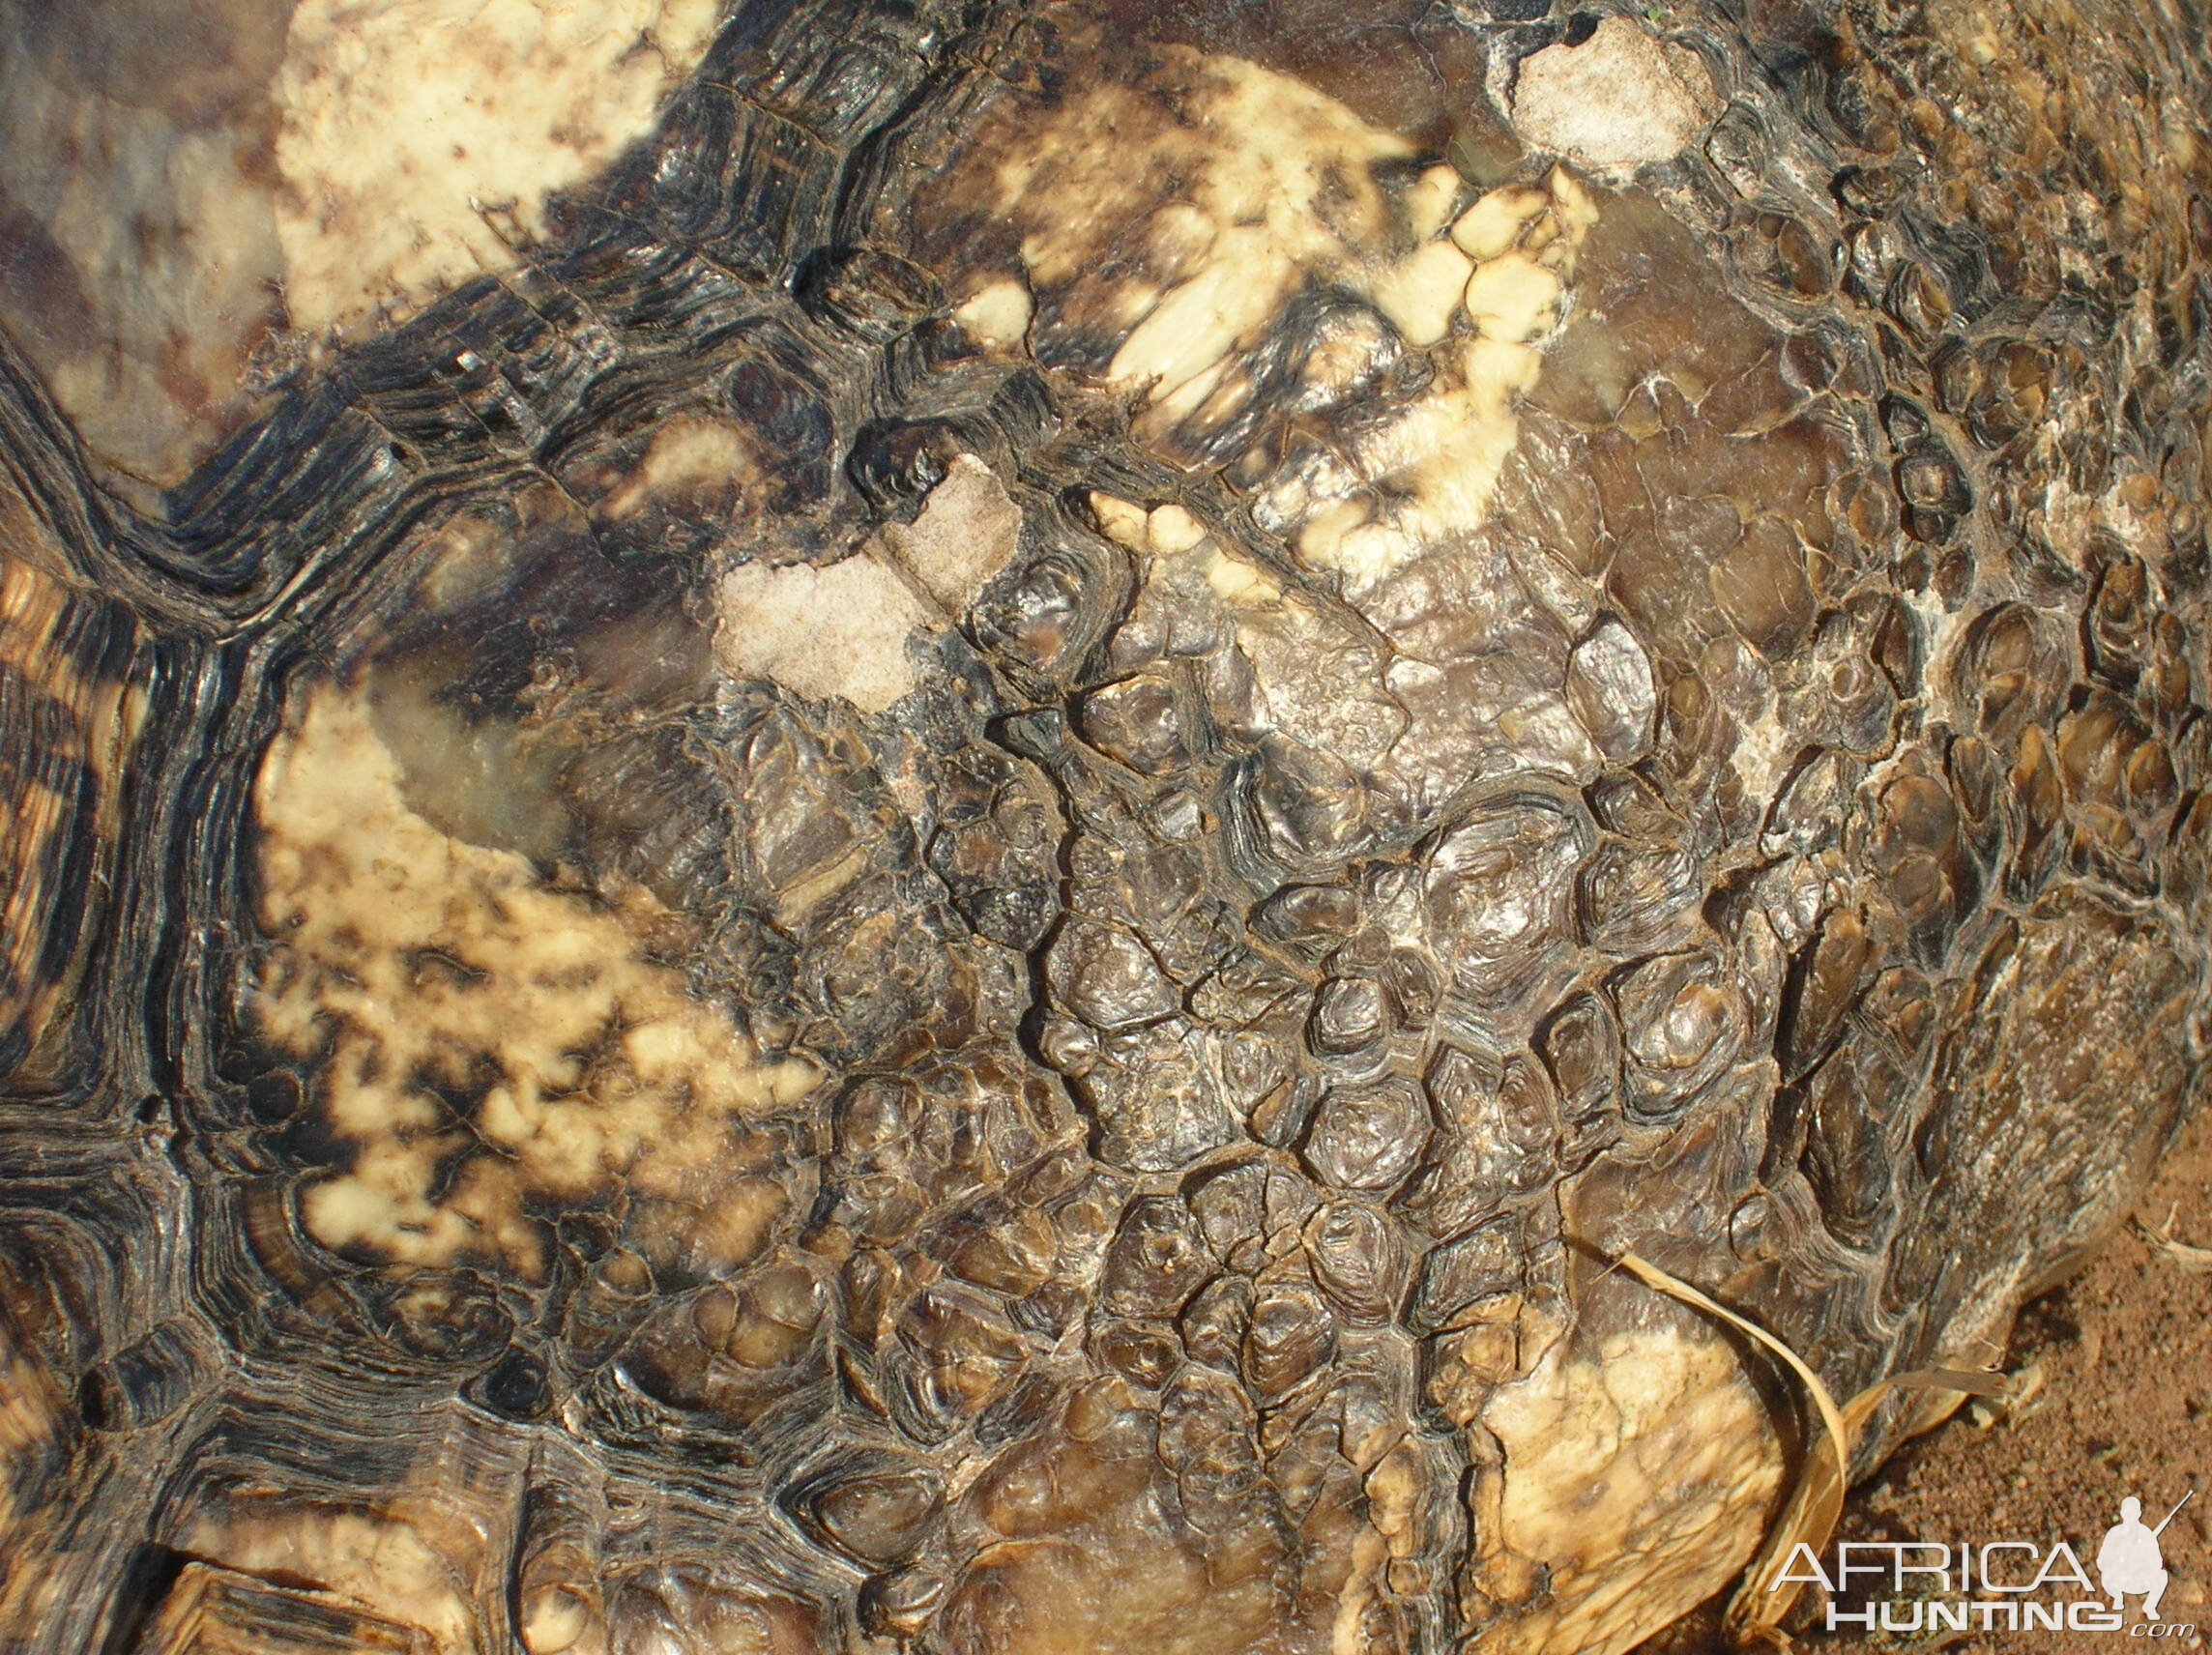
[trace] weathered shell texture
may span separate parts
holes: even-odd
[[[1846,1397],[1900,1371],[1990,1360],[2023,1296],[2110,1230],[2185,1113],[2203,1039],[2212,819],[2204,600],[2212,168],[2205,14],[2174,0],[1680,4],[1570,16],[1534,0],[1195,6],[747,0],[684,61],[661,33],[630,139],[608,125],[543,191],[472,203],[505,239],[443,267],[428,208],[383,288],[345,248],[430,196],[493,118],[461,97],[389,122],[408,167],[276,190],[271,314],[191,288],[190,133],[289,110],[226,162],[225,203],[303,165],[321,68],[260,68],[265,102],[206,89],[224,49],[161,7],[20,5],[11,39],[106,16],[109,56],[42,44],[5,73],[68,158],[10,172],[0,404],[0,753],[8,771],[0,1167],[0,1647],[42,1652],[1190,1652],[1619,1650],[1729,1582],[1755,1549],[1806,1437],[1791,1388],[1726,1330],[1607,1266],[1632,1248],[1775,1331]],[[301,2],[252,25],[354,65],[349,118],[445,73],[517,100],[570,63],[434,53],[375,79],[377,28],[430,42],[450,4]],[[1860,1470],[1929,1413],[1893,1399],[1874,1416]]]

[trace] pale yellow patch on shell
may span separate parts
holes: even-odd
[[[478,274],[510,266],[516,243],[540,234],[546,198],[596,174],[651,127],[658,107],[703,52],[716,19],[716,0],[606,0],[591,6],[546,5],[535,0],[300,0],[274,90],[281,121],[276,158],[283,180],[275,210],[293,325],[309,330],[356,325],[381,305],[403,311]]]
[[[1193,549],[1207,538],[1207,529],[1185,507],[1170,503],[1153,508],[1146,518],[1146,539],[1152,550],[1166,556],[1175,556]]]
[[[1581,45],[1555,43],[1522,61],[1512,98],[1510,118],[1517,134],[1534,148],[1568,158],[1594,171],[1624,177],[1643,164],[1670,160],[1694,144],[1720,111],[1721,102],[1708,70],[1693,50],[1661,41],[1630,19],[1616,15],[1606,18]]]
[[[830,566],[743,565],[723,575],[717,594],[716,654],[726,670],[739,677],[770,679],[811,700],[842,699],[869,713],[883,712],[919,685],[918,669],[907,651],[910,639],[941,628],[966,610],[985,584],[1012,558],[1018,543],[1020,512],[989,467],[973,455],[959,454],[911,525],[889,524],[852,555]]]
[[[1123,211],[1141,216],[1133,233],[1147,267],[1171,278],[1156,295],[1135,282],[1125,294],[1133,324],[1110,362],[1110,378],[1150,386],[1151,426],[1161,429],[1196,410],[1213,389],[1230,356],[1258,342],[1289,295],[1313,276],[1364,278],[1376,254],[1404,234],[1372,168],[1412,153],[1406,139],[1367,125],[1349,107],[1299,81],[1244,60],[1170,47],[1144,90],[1106,83],[1087,89],[998,170],[1001,208],[1030,220],[1021,250],[1033,281],[1051,288],[1095,278],[1099,253],[1128,230]],[[1415,184],[1411,218],[1437,218],[1441,179]],[[1184,181],[1177,200],[1143,199],[1147,180],[1168,170]],[[1188,120],[1162,123],[1150,92],[1174,100]],[[1088,204],[1083,213],[1049,210],[1074,199]]]
[[[250,67],[271,43],[258,36],[276,27],[247,6],[150,8],[74,0],[69,7],[15,6],[0,17],[0,198],[43,232],[68,294],[68,322],[56,330],[35,302],[19,308],[19,290],[0,290],[11,335],[32,358],[87,448],[107,462],[155,482],[176,481],[239,414],[248,351],[271,319],[281,271],[266,172],[266,95]],[[133,86],[131,61],[156,49],[185,60],[171,87]],[[190,45],[147,45],[167,17],[192,33]],[[218,69],[203,58],[208,41],[223,42],[240,61]],[[11,255],[38,245],[10,227]],[[136,36],[132,50],[111,36]]]
[[[1767,1410],[1732,1348],[1716,1334],[1664,1325],[1625,1327],[1605,1337],[1594,1351],[1561,1340],[1526,1379],[1499,1388],[1480,1415],[1504,1456],[1500,1530],[1492,1547],[1549,1570],[1550,1589],[1484,1632],[1481,1647],[1513,1655],[1619,1655],[1724,1586],[1751,1558],[1782,1482],[1782,1452]]]
[[[1558,276],[1525,253],[1509,252],[1477,266],[1464,292],[1467,310],[1484,338],[1514,344],[1526,343],[1548,332],[1557,318],[1562,291]]]
[[[943,479],[931,490],[913,524],[887,524],[879,537],[881,547],[950,616],[964,612],[984,585],[1010,561],[1016,549],[1022,516],[995,474],[975,455],[955,454]]]
[[[1563,276],[1572,277],[1575,258],[1588,232],[1599,221],[1600,210],[1586,185],[1564,166],[1555,166],[1547,178],[1547,189],[1552,200],[1552,213],[1559,231],[1559,238],[1542,251],[1543,260],[1559,268]]]
[[[716,601],[722,618],[715,639],[716,653],[726,669],[739,677],[770,679],[811,700],[844,699],[866,712],[882,712],[917,686],[917,670],[906,653],[907,639],[930,625],[932,613],[895,569],[864,551],[830,566],[746,565],[730,571],[721,581]]]
[[[1354,600],[1424,551],[1481,525],[1519,433],[1514,402],[1534,384],[1543,359],[1533,346],[1479,337],[1466,342],[1456,354],[1457,374],[1439,374],[1437,383],[1393,420],[1363,433],[1353,452],[1361,477],[1388,481],[1400,496],[1391,514],[1378,517],[1365,500],[1353,494],[1327,504],[1308,517],[1295,545],[1304,563],[1344,572]]]
[[[403,315],[480,272],[512,268],[515,247],[539,235],[549,193],[588,181],[652,128],[659,108],[695,67],[714,27],[719,0],[608,0],[590,6],[536,0],[308,0],[219,5],[75,0],[69,7],[18,6],[0,15],[0,194],[46,245],[67,314],[60,327],[33,290],[0,293],[0,310],[89,449],[109,466],[157,485],[175,482],[263,404],[278,376],[320,360],[325,329],[359,334],[384,314]]]
[[[1451,238],[1470,258],[1478,261],[1493,259],[1507,251],[1528,228],[1551,204],[1545,191],[1528,186],[1503,186],[1483,195],[1452,224]]]
[[[665,422],[654,435],[638,464],[597,509],[606,517],[618,521],[634,517],[662,498],[757,476],[752,448],[742,428],[726,421],[681,416]]]
[[[988,349],[1006,350],[1017,348],[1025,341],[1033,312],[1033,302],[1028,286],[1017,276],[1007,276],[987,283],[955,308],[952,319],[975,340]]]
[[[1111,539],[1132,550],[1143,551],[1150,549],[1148,512],[1138,504],[1097,491],[1088,494],[1088,503],[1101,533]]]
[[[575,1590],[559,1585],[541,1588],[532,1593],[522,1606],[520,1635],[525,1648],[533,1655],[560,1655],[573,1648],[590,1633],[597,1630],[591,1607]]]
[[[1237,605],[1269,604],[1280,600],[1284,590],[1281,582],[1255,565],[1223,553],[1216,549],[1206,567],[1208,587],[1226,602]]]
[[[1465,290],[1473,268],[1468,256],[1448,239],[1428,243],[1408,258],[1387,269],[1375,279],[1372,296],[1377,308],[1396,326],[1408,343],[1421,349],[1442,340],[1449,332],[1453,310]]]
[[[449,836],[408,806],[400,765],[378,737],[365,695],[321,685],[308,692],[296,724],[270,747],[254,791],[261,834],[262,918],[275,942],[253,1003],[265,1037],[304,1057],[322,1052],[320,1096],[334,1131],[356,1147],[352,1167],[304,1189],[302,1222],[320,1242],[422,1264],[488,1255],[530,1274],[541,1265],[541,1238],[522,1208],[529,1195],[577,1199],[619,1179],[638,1198],[689,1198],[737,1123],[800,1097],[820,1076],[803,1060],[765,1060],[723,1010],[693,996],[682,972],[645,957],[638,938],[665,914],[652,895],[632,886],[598,902],[546,886],[525,857]],[[467,1128],[423,1083],[425,1076],[465,1088],[488,1068],[494,1077]],[[740,1233],[758,1219],[759,1201],[720,1179],[703,1202],[702,1233],[715,1231],[719,1203],[738,1202]],[[441,1176],[453,1155],[481,1148],[453,1174]]]
[[[202,1509],[175,1542],[183,1551],[248,1575],[311,1582],[337,1596],[388,1614],[395,1611],[427,1636],[435,1655],[476,1655],[474,1582],[413,1524],[348,1509],[256,1502],[239,1509]]]
[[[1305,83],[1241,59],[1171,46],[1136,83],[1083,86],[1004,145],[990,179],[995,207],[1020,227],[1022,259],[1040,303],[1063,325],[1107,331],[1110,379],[1144,391],[1136,434],[1188,465],[1188,443],[1230,426],[1257,392],[1249,363],[1296,295],[1327,282],[1366,300],[1371,329],[1342,317],[1301,366],[1305,393],[1352,396],[1393,350],[1390,329],[1412,348],[1452,351],[1427,389],[1326,455],[1261,483],[1266,508],[1308,566],[1343,573],[1354,603],[1406,564],[1480,527],[1519,431],[1515,406],[1541,363],[1528,342],[1546,336],[1566,304],[1564,283],[1595,213],[1587,194],[1560,169],[1548,187],[1495,191],[1454,220],[1466,188],[1452,168],[1434,165],[1395,183],[1396,165],[1414,154],[1408,141]],[[1158,550],[1129,513],[1092,500],[1103,532],[1135,550]],[[1225,572],[1218,579],[1242,601],[1263,589],[1261,577]],[[1486,276],[1470,249],[1513,261]],[[1479,303],[1471,328],[1460,315],[1470,291]]]
[[[1424,170],[1408,192],[1404,209],[1408,227],[1414,237],[1425,240],[1439,234],[1452,219],[1452,212],[1466,185],[1455,167],[1440,163]]]
[[[1376,1596],[1376,1576],[1387,1559],[1387,1546],[1383,1536],[1372,1527],[1361,1527],[1353,1537],[1346,1583],[1340,1591],[1335,1613],[1330,1623],[1330,1655],[1367,1655],[1374,1646],[1368,1635],[1365,1621],[1366,1611]]]
[[[237,1655],[248,1649],[255,1655],[292,1654],[303,1646],[278,1633],[276,1643],[255,1634],[273,1626],[325,1623],[329,1639],[345,1638],[345,1649],[379,1655],[448,1655],[453,1645],[406,1620],[411,1605],[366,1605],[356,1599],[285,1578],[276,1580],[194,1558],[187,1562],[158,1598],[159,1608],[137,1640],[143,1649],[195,1655]],[[479,1646],[473,1640],[462,1647],[473,1655]]]

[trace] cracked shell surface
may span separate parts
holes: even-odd
[[[2212,79],[2201,7],[1929,4],[1579,14],[1374,2],[1344,17],[1212,5],[622,1],[597,29],[531,8],[445,2],[8,1],[0,200],[0,1644],[28,1651],[618,1655],[1300,1655],[1621,1651],[1731,1582],[1758,1547],[1806,1436],[1788,1384],[1714,1324],[1606,1267],[1633,1249],[1775,1332],[1842,1397],[1914,1368],[1969,1366],[2127,1210],[2201,1082],[2212,909],[2206,464],[2212,463]],[[1892,1401],[1872,1416],[1859,1472],[1927,1416]]]

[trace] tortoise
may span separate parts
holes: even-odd
[[[606,0],[564,11],[522,0],[8,0],[0,277],[0,753],[9,773],[0,1054],[0,1646],[29,1652],[943,1652],[1621,1651],[1730,1583],[1766,1535],[1812,1436],[1787,1376],[1731,1325],[1615,1267],[1635,1254],[1796,1351],[1836,1397],[1877,1397],[1850,1463],[1860,1475],[1958,1398],[1883,1379],[1985,1364],[2021,1306],[2111,1231],[2188,1112],[2207,1035],[2206,476],[2212,434],[2212,22],[2197,0],[1776,0],[1766,4],[1205,0]]]

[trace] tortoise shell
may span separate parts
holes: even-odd
[[[22,1651],[684,1655],[1620,1651],[1730,1583],[1767,1535],[1815,1428],[1790,1376],[1721,1321],[1615,1267],[1634,1253],[1771,1333],[1867,1414],[1855,1472],[1957,1400],[1885,1379],[1987,1361],[2019,1306],[2112,1228],[2183,1118],[2204,1051],[2212,761],[2205,623],[2212,73],[2201,8],[1832,4],[1156,6],[1130,0],[748,0],[724,21],[698,0],[17,4],[5,10],[0,317],[0,760],[9,768],[0,992],[0,1642]]]

